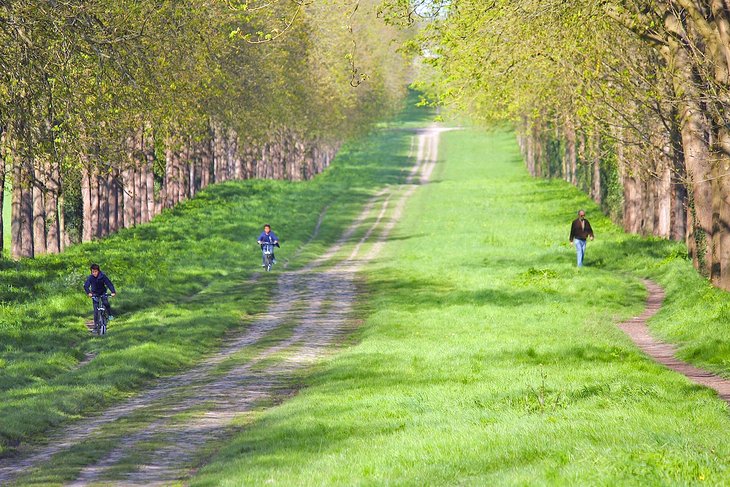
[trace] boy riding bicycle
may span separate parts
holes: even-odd
[[[106,309],[110,319],[113,319],[111,309],[107,295],[107,287],[109,288],[111,296],[115,296],[116,292],[113,284],[109,278],[102,272],[101,272],[98,264],[91,264],[90,268],[91,273],[87,278],[84,284],[84,289],[87,295],[92,299],[96,296],[101,299],[103,304]],[[94,322],[95,326],[98,325],[97,307],[94,305]]]
[[[260,235],[257,240],[258,244],[262,245],[265,243],[274,245],[274,246],[279,247],[279,242],[278,238],[275,233],[271,231],[271,228],[269,224],[264,225],[264,231]],[[261,267],[266,267],[266,256],[262,255],[263,262]],[[271,256],[273,263],[277,263],[273,252],[273,247]]]

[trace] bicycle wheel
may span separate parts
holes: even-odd
[[[104,312],[100,314],[99,321],[99,335],[104,335],[106,334],[108,318],[106,311],[104,311]]]

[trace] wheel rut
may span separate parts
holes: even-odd
[[[642,314],[623,322],[618,325],[642,351],[659,363],[676,372],[685,376],[695,383],[714,389],[723,400],[730,404],[730,381],[710,372],[691,365],[675,357],[678,349],[671,345],[653,338],[646,322],[659,311],[665,298],[664,290],[656,283],[645,278],[643,282],[648,291],[648,295],[645,309]]]
[[[417,131],[418,143],[417,159],[404,184],[383,189],[370,200],[359,215],[325,254],[298,270],[281,272],[272,288],[270,308],[239,334],[229,336],[221,349],[193,368],[179,375],[161,380],[152,388],[96,417],[81,420],[57,433],[47,444],[11,458],[0,459],[0,484],[23,480],[22,476],[36,469],[51,470],[57,455],[72,454],[75,448],[87,442],[104,440],[114,445],[79,467],[70,486],[95,485],[167,485],[183,483],[200,464],[207,447],[230,436],[236,427],[236,420],[266,405],[279,403],[293,393],[292,377],[299,371],[336,350],[335,344],[354,329],[352,314],[357,295],[356,276],[364,264],[375,258],[400,217],[408,199],[419,185],[427,183],[436,165],[440,128]]]

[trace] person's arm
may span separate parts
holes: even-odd
[[[571,224],[571,227],[569,241],[572,243],[574,239],[574,237],[575,225],[573,221]]]
[[[84,284],[84,289],[86,294],[90,296],[91,296],[92,292],[91,294],[90,289],[91,278],[92,277],[88,276]]]
[[[108,277],[109,276],[104,276],[104,279],[105,283],[111,292],[111,296],[115,296],[116,293],[114,285]]]

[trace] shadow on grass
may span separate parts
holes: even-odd
[[[490,288],[471,290],[461,290],[455,286],[446,286],[440,281],[421,279],[410,279],[406,280],[381,275],[370,280],[371,284],[385,295],[408,296],[407,303],[402,303],[398,306],[408,310],[421,310],[449,306],[482,305],[505,307],[518,307],[530,304],[546,302],[545,292],[531,289],[515,289],[507,291],[502,289]]]

